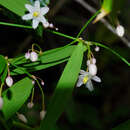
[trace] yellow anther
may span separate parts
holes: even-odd
[[[38,17],[39,14],[36,10],[33,14],[33,17]]]
[[[83,79],[83,83],[86,84],[88,80],[88,76],[85,76]]]

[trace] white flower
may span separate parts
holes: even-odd
[[[3,105],[3,99],[4,98],[0,97],[0,111],[2,109]]]
[[[116,28],[116,32],[119,37],[123,37],[125,32],[125,30],[123,26],[122,25],[118,25]]]
[[[93,76],[97,74],[97,66],[94,64],[90,64],[88,67],[89,73]]]
[[[77,87],[79,87],[84,84],[89,90],[89,91],[93,91],[94,90],[93,85],[91,80],[93,80],[97,82],[101,82],[101,79],[97,76],[92,76],[90,73],[83,70],[80,70],[80,73],[79,78],[77,83]]]
[[[11,76],[8,76],[6,79],[6,83],[8,87],[11,87],[13,84],[13,80]]]
[[[32,51],[30,54],[30,59],[33,63],[34,62],[38,60],[38,54],[36,52]]]
[[[22,114],[17,113],[19,114],[17,114],[19,120],[20,120],[25,123],[27,123],[27,121],[26,117]]]
[[[35,30],[37,28],[39,23],[41,22],[43,25],[43,26],[47,27],[47,24],[49,27],[49,24],[45,17],[44,16],[49,10],[49,8],[47,6],[40,8],[40,4],[39,0],[36,0],[34,4],[34,6],[33,6],[29,4],[25,4],[25,6],[29,12],[30,13],[26,14],[23,16],[22,17],[23,20],[31,20],[32,18],[32,26]]]
[[[29,102],[27,105],[27,106],[30,110],[34,105],[34,103],[33,102]]]
[[[26,53],[25,54],[25,58],[28,59],[30,58],[30,53],[28,52]]]
[[[46,112],[47,111],[43,110],[40,112],[40,119],[43,120],[45,116]]]

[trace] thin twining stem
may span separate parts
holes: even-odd
[[[120,38],[126,46],[130,48],[130,42],[124,37],[119,37],[116,32],[115,28],[111,26],[111,25],[106,19],[102,18],[100,21],[114,34]],[[77,2],[81,5],[86,9],[90,11],[91,13],[95,13],[96,11],[96,9],[89,5],[86,1],[82,0],[74,0]]]

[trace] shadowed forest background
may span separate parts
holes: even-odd
[[[129,121],[130,117],[130,71],[129,67],[125,64],[117,57],[110,52],[102,48],[101,47],[99,52],[95,52],[93,47],[94,56],[97,60],[98,74],[102,81],[100,84],[93,82],[94,87],[94,91],[90,92],[87,88],[83,87],[77,88],[74,89],[72,98],[66,107],[64,112],[61,116],[57,123],[55,130],[110,130],[115,127],[124,122]],[[7,56],[10,58],[19,56],[24,53],[30,48],[33,43],[39,44],[43,51],[63,46],[67,44],[72,41],[65,38],[54,35],[46,31],[43,31],[42,38],[36,31],[30,30],[14,27],[4,26],[0,25],[0,54]],[[59,28],[59,32],[72,36],[76,36],[77,32],[79,32],[81,28],[85,23],[93,14],[86,9],[81,5],[74,0],[51,0],[50,6],[50,11],[47,17],[55,26]],[[120,38],[108,30],[104,24],[99,21],[95,24],[90,23],[88,27],[82,35],[85,40],[96,41],[106,45],[113,49],[129,61],[130,61],[130,48],[123,43]],[[44,70],[32,73],[44,80],[45,84],[43,88],[45,96],[45,104],[47,105],[52,94],[63,70],[66,63],[61,64]],[[125,29],[125,35],[130,42],[130,0],[120,0],[116,2],[120,7],[117,13],[118,19]],[[29,125],[36,126],[39,122],[37,110],[40,104],[41,96],[36,88],[35,93],[35,100],[34,98],[35,106],[32,110],[28,110],[24,104],[20,111],[25,113],[29,120]],[[0,7],[0,21],[11,23],[27,24],[17,16],[8,10],[1,6]],[[89,4],[97,10],[100,9],[100,0],[86,0]],[[14,76],[14,82],[25,76],[24,74],[20,76]],[[115,26],[110,19],[110,14],[106,19],[110,22],[112,26]],[[85,68],[86,60],[85,54],[84,59],[82,66],[82,68]],[[17,130],[15,127],[12,129]],[[64,96],[63,101],[64,103]]]

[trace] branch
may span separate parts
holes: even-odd
[[[126,46],[130,48],[130,42],[124,37],[119,37],[116,33],[116,29],[111,26],[111,24],[105,19],[103,18],[99,21],[101,22],[114,34],[120,38]],[[96,11],[96,9],[91,6],[86,2],[83,0],[74,0],[77,2],[81,5],[86,9],[90,11],[91,13],[95,13]]]

